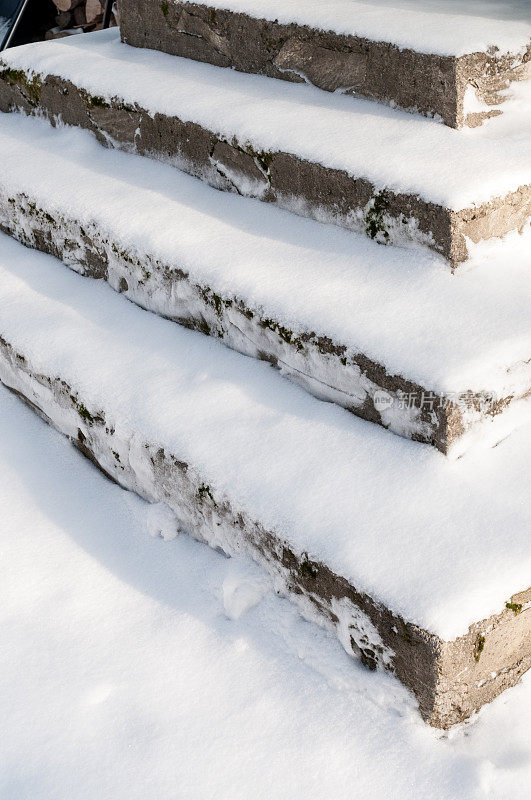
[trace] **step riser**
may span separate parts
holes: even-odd
[[[429,388],[387,373],[384,367],[328,335],[317,335],[291,320],[271,318],[257,307],[236,296],[220,292],[217,288],[198,283],[180,264],[165,264],[145,252],[134,251],[117,237],[112,238],[96,225],[50,213],[39,205],[38,199],[20,195],[8,195],[2,190],[0,178],[0,229],[26,245],[59,258],[72,269],[86,276],[104,279],[116,290],[141,307],[181,324],[222,340],[227,346],[246,355],[268,361],[289,378],[320,399],[338,404],[362,419],[378,424],[403,437],[430,444],[445,454],[467,432],[486,419],[494,417],[509,406],[512,398],[495,399],[476,394],[463,395],[459,402],[450,402]]]
[[[471,628],[468,635],[451,643],[446,643],[397,617],[321,564],[310,562],[304,553],[295,553],[284,540],[242,511],[235,511],[229,499],[220,497],[214,488],[206,485],[192,466],[180,460],[179,454],[166,452],[162,443],[144,441],[141,431],[129,431],[120,425],[120,421],[106,418],[105,410],[87,407],[82,396],[60,375],[44,375],[32,367],[29,355],[0,335],[0,380],[56,428],[71,439],[78,449],[113,480],[151,501],[164,502],[173,510],[182,528],[201,540],[230,554],[246,553],[264,567],[274,579],[277,589],[297,603],[304,615],[335,631],[348,652],[359,656],[368,667],[390,669],[417,696],[423,717],[434,726],[447,727],[467,717],[476,709],[516,682],[531,664],[526,638],[531,632],[531,613],[516,614],[509,610]]]
[[[69,81],[53,76],[28,78],[22,72],[0,69],[0,110],[6,112],[21,108],[27,114],[44,115],[53,122],[59,119],[65,123],[92,131],[103,144],[150,157],[173,165],[221,190],[229,191],[275,204],[299,215],[334,224],[366,235],[382,244],[410,247],[425,246],[440,254],[454,267],[468,258],[467,240],[474,242],[503,235],[524,226],[531,214],[531,188],[524,187],[506,196],[477,207],[456,212],[414,196],[379,190],[368,181],[300,158],[289,153],[264,151],[258,142],[229,142],[199,125],[159,114],[151,115],[143,109],[124,104],[120,99],[106,100],[92,96]]]
[[[397,105],[404,109],[441,118],[446,125],[456,128],[466,125],[475,126],[500,112],[496,107],[505,99],[502,93],[510,82],[531,77],[530,67],[523,55],[517,57],[479,53],[458,58],[419,53],[389,44],[315,29],[305,26],[253,18],[245,14],[206,7],[199,3],[173,2],[161,3],[157,0],[121,0],[121,31],[123,41],[130,45],[163,51],[167,53],[242,71],[295,82],[307,82],[327,91],[339,91]],[[475,89],[478,101],[492,107],[470,113],[466,110],[465,93]]]

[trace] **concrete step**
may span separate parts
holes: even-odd
[[[336,631],[348,653],[359,655],[367,667],[389,669],[416,694],[423,717],[432,725],[449,728],[516,682],[531,664],[531,593],[526,590],[531,562],[528,462],[531,428],[528,423],[486,456],[481,449],[453,463],[415,443],[399,439],[312,398],[263,365],[232,352],[213,341],[138,309],[101,283],[81,279],[57,261],[0,235],[0,380],[65,435],[108,476],[151,501],[166,503],[175,513],[180,528],[230,554],[246,552],[273,575],[277,589],[298,604],[304,614]]]
[[[441,451],[457,457],[479,437],[499,439],[498,425],[510,425],[513,413],[531,389],[531,299],[529,235],[487,247],[470,269],[452,276],[429,251],[406,252],[397,248],[383,248],[361,236],[313,222],[235,195],[222,195],[203,183],[160,163],[102,148],[86,131],[51,128],[46,122],[17,115],[0,115],[0,150],[4,158],[0,181],[0,228],[28,246],[51,253],[82,274],[103,279],[138,305],[216,338],[244,354],[267,361],[311,393],[402,436],[433,445]]]
[[[166,161],[220,189],[271,202],[298,214],[333,223],[364,234],[382,244],[410,247],[427,246],[442,255],[454,268],[469,257],[472,244],[528,226],[531,213],[531,103],[515,101],[506,116],[464,136],[425,118],[411,116],[368,101],[331,96],[309,87],[276,82],[121,44],[115,30],[27,46],[3,54],[0,64],[0,110],[21,110],[92,130],[103,143]]]
[[[479,4],[473,0],[446,0],[443,4],[427,0],[402,0],[390,3],[344,0],[322,3],[292,0],[211,0],[196,3],[174,0],[121,0],[121,37],[130,45],[163,51],[175,55],[293,82],[307,82],[327,91],[361,96],[441,119],[448,127],[475,126],[501,112],[509,83],[531,77],[531,12],[526,0],[499,3],[493,0]]]

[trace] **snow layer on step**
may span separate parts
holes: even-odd
[[[263,577],[249,561],[228,559],[183,535],[168,543],[149,536],[153,509],[107,481],[64,440],[4,390],[0,388],[0,627],[2,680],[0,702],[0,784],[4,800],[96,800],[176,800],[250,800],[326,800],[352,800],[353,795],[379,800],[480,800],[486,796],[527,800],[531,781],[531,675],[479,713],[473,722],[444,734],[422,724],[411,695],[390,675],[370,672],[348,657],[334,636],[300,619],[294,607],[270,591],[239,617],[227,612],[225,597],[236,589],[263,588]]]
[[[219,192],[172,168],[144,158],[101,148],[90,134],[71,129],[54,130],[44,122],[17,115],[0,115],[0,149],[3,159],[0,188],[5,194],[24,192],[41,208],[89,223],[93,221],[123,248],[142,254],[151,254],[168,264],[189,271],[193,279],[222,295],[236,295],[250,306],[295,331],[312,331],[358,350],[386,368],[389,373],[401,375],[435,392],[488,391],[504,395],[524,392],[530,385],[528,360],[531,356],[531,232],[477,247],[470,266],[453,276],[434,254],[379,246],[365,237],[303,219],[255,201]]]
[[[203,5],[246,13],[251,16],[287,23],[293,22],[343,34],[350,34],[376,41],[383,41],[421,52],[449,56],[459,56],[475,52],[485,52],[496,46],[500,51],[515,53],[524,50],[531,40],[531,10],[528,0],[424,0],[292,0],[195,0]]]
[[[2,62],[13,68],[62,76],[95,95],[107,98],[118,97],[129,103],[136,103],[151,112],[177,116],[184,121],[193,121],[231,140],[235,135],[241,143],[250,143],[259,151],[283,151],[369,180],[379,189],[420,195],[423,199],[456,210],[506,194],[531,183],[531,102],[503,107],[512,122],[498,129],[495,119],[476,129],[459,132],[431,120],[365,100],[330,94],[310,86],[280,82],[260,76],[248,75],[121,44],[117,29],[88,35],[27,45],[2,54]],[[527,88],[531,100],[531,81]]]
[[[0,237],[0,334],[39,372],[66,380],[87,407],[104,410],[108,424],[119,426],[121,436],[137,435],[194,467],[218,499],[227,497],[236,512],[241,509],[286,539],[295,550],[324,563],[397,613],[448,640],[466,632],[468,625],[501,610],[512,595],[527,588],[531,577],[531,514],[528,473],[531,425],[524,426],[489,452],[479,447],[453,463],[426,447],[399,438],[332,405],[314,399],[285,380],[268,365],[236,354],[213,340],[140,310],[102,283],[78,277],[53,258],[27,249],[5,236]]]

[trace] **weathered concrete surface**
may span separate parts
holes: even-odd
[[[390,373],[384,364],[375,363],[362,352],[347,346],[336,337],[325,332],[318,334],[303,326],[294,318],[272,318],[264,313],[259,298],[235,296],[201,283],[178,263],[163,263],[147,252],[140,252],[93,223],[81,222],[73,216],[67,218],[40,206],[38,198],[5,192],[0,175],[0,229],[30,247],[52,254],[79,273],[108,281],[113,288],[140,306],[181,324],[222,340],[229,347],[252,357],[268,361],[284,375],[321,399],[338,404],[361,418],[382,426],[403,437],[429,444],[446,454],[470,430],[506,411],[518,397],[492,397],[487,391],[483,394],[467,392],[449,397],[439,395],[429,386],[421,386],[404,376]]]
[[[488,117],[502,113],[497,107],[506,99],[501,92],[511,82],[531,77],[531,44],[526,54],[475,53],[459,58],[445,57],[400,49],[394,45],[293,24],[280,24],[274,20],[256,19],[245,14],[205,6],[199,3],[152,0],[121,0],[121,28],[123,40],[133,46],[149,48],[221,66],[295,82],[307,81],[326,91],[338,91],[397,105],[405,109],[441,118],[446,125],[456,128],[466,125],[477,126]],[[475,92],[479,108],[483,103],[486,108],[468,114],[465,101],[466,90]]]
[[[229,141],[197,124],[161,114],[150,114],[139,106],[126,103],[119,97],[109,100],[89,94],[69,81],[55,76],[28,75],[21,70],[3,69],[0,59],[0,111],[21,110],[28,114],[43,114],[54,123],[58,120],[93,131],[101,143],[164,161],[203,180],[216,188],[273,203],[300,215],[335,224],[366,235],[380,243],[408,247],[421,245],[429,247],[447,259],[453,268],[468,258],[467,242],[502,236],[525,225],[531,214],[531,186],[524,187],[481,206],[454,211],[427,201],[418,196],[377,190],[367,179],[302,159],[293,153],[264,151],[258,143],[239,142],[235,136]]]
[[[229,499],[207,484],[191,463],[186,463],[175,453],[166,451],[163,442],[146,441],[141,431],[126,435],[120,420],[108,418],[105,408],[93,408],[63,376],[42,374],[33,368],[30,353],[13,346],[3,336],[0,328],[0,380],[24,400],[47,421],[72,440],[74,445],[112,480],[154,502],[164,501],[176,514],[180,527],[199,539],[231,555],[246,552],[271,574],[278,590],[299,605],[305,615],[337,632],[343,644],[370,669],[381,668],[392,671],[417,697],[422,717],[435,727],[447,728],[464,719],[516,682],[531,665],[531,589],[512,598],[500,613],[471,627],[466,635],[452,642],[445,642],[396,615],[321,563],[310,561],[305,553],[296,552],[287,540],[243,511],[235,512]]]

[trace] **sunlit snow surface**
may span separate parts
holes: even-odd
[[[526,800],[531,782],[530,677],[487,707],[472,721],[446,735],[422,725],[410,695],[390,675],[369,673],[345,654],[338,642],[316,626],[302,621],[292,606],[271,593],[257,569],[245,560],[234,562],[183,535],[169,542],[152,536],[159,524],[167,532],[164,509],[152,508],[107,481],[64,440],[4,390],[0,389],[0,738],[0,796],[6,800],[104,800],[235,800],[320,799],[424,800]]]
[[[154,160],[101,147],[90,133],[66,127],[53,128],[43,120],[31,119],[19,114],[0,114],[0,149],[3,159],[0,176],[0,188],[9,198],[23,192],[39,207],[89,226],[95,223],[104,236],[143,259],[146,253],[188,273],[192,280],[224,296],[239,296],[253,312],[271,317],[295,332],[311,331],[335,339],[385,366],[390,374],[398,374],[438,392],[487,391],[504,396],[523,394],[529,386],[528,361],[531,350],[531,224],[520,237],[515,231],[503,240],[490,240],[471,247],[473,255],[469,263],[453,276],[440,257],[423,248],[411,252],[397,247],[382,247],[363,236],[329,225],[321,225],[256,200],[219,192],[186,174]],[[160,313],[171,317],[175,311],[160,300]],[[525,97],[514,102],[525,108]],[[531,110],[528,136],[531,150]]]
[[[421,195],[422,199],[457,210],[515,191],[520,186],[531,184],[531,108],[529,82],[523,82],[528,94],[517,88],[517,100],[512,86],[501,116],[474,130],[456,131],[437,122],[364,99],[324,92],[316,87],[273,80],[259,75],[251,75],[120,43],[118,30],[111,30],[27,45],[2,54],[2,62],[12,69],[30,70],[39,76],[58,75],[93,94],[141,106],[153,115],[160,113],[196,123],[231,141],[235,135],[240,143],[250,143],[258,150],[287,152],[329,168],[343,170],[353,176],[366,178],[378,189]]]
[[[102,282],[80,277],[51,256],[26,248],[4,234],[0,235],[0,334],[26,361],[27,368],[39,375],[60,377],[89,409],[101,409],[119,440],[125,443],[134,465],[138,440],[161,448],[189,466],[219,499],[289,542],[295,553],[305,552],[402,617],[450,641],[467,632],[469,625],[499,612],[512,595],[529,587],[531,552],[528,466],[531,442],[530,403],[525,403],[508,430],[497,430],[499,445],[490,450],[484,440],[454,462],[427,446],[394,435],[331,404],[320,402],[273,370],[270,365],[231,351],[218,341],[137,308]],[[49,394],[40,395],[34,380],[30,393],[37,391],[44,412],[64,430],[76,433]],[[21,371],[9,369],[3,357],[0,366],[9,386]],[[134,466],[143,485],[142,469]],[[15,383],[24,392],[29,387]]]

